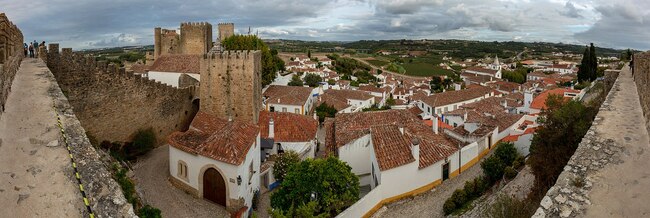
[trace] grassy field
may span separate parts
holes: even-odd
[[[375,66],[380,67],[388,64],[389,62],[378,60],[365,60],[369,63]]]
[[[437,75],[453,75],[453,72],[448,70],[443,69],[438,66],[428,63],[417,63],[413,62],[415,63],[407,63],[402,65],[406,70],[406,75],[417,76],[424,76],[422,77]]]

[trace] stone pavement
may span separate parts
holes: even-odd
[[[60,136],[55,112],[53,108],[53,99],[47,94],[53,83],[53,78],[41,60],[25,58],[14,80],[6,105],[6,110],[0,119],[0,209],[2,217],[81,217],[86,209],[76,181],[73,176],[73,171],[67,150],[58,143]]]
[[[383,207],[375,213],[372,217],[385,217],[389,218],[398,217],[444,217],[443,208],[444,203],[453,193],[457,189],[463,188],[466,181],[472,180],[477,177],[483,175],[480,165],[485,159],[494,153],[494,150],[492,150],[476,164],[460,174],[456,177],[445,181],[440,185],[432,190],[413,197],[395,202]]]
[[[144,156],[139,158],[134,168],[137,189],[142,199],[144,204],[149,204],[161,210],[163,217],[231,217],[224,207],[208,201],[204,199],[197,198],[175,187],[168,181],[169,173],[169,145],[163,145],[151,151]]]
[[[550,189],[542,200],[540,206],[533,217],[650,217],[650,208],[648,204],[650,200],[650,172],[648,168],[650,164],[650,138],[647,131],[644,127],[643,116],[636,85],[631,77],[631,73],[628,67],[624,67],[613,87],[602,106],[593,124],[557,181],[556,185]]]

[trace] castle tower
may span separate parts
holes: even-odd
[[[200,110],[221,118],[252,122],[257,124],[261,107],[261,51],[215,51],[205,55],[201,62]]]
[[[161,29],[159,26],[154,29],[154,60],[161,56],[167,54],[177,54],[179,51],[179,36],[175,30]]]
[[[234,35],[234,23],[219,23],[218,26],[219,36],[218,40],[221,41],[222,41],[226,38]]]
[[[180,50],[181,54],[205,54],[209,51],[212,46],[212,25],[206,22],[202,22],[198,23],[181,23],[180,44]]]

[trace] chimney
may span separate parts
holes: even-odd
[[[420,139],[416,137],[414,137],[413,139],[412,137],[411,144],[412,154],[417,163],[419,164],[419,158],[420,150],[419,146],[420,142]]]
[[[506,109],[508,107],[507,100],[504,100],[502,104]]]
[[[318,121],[319,119],[319,117],[318,117],[316,112],[313,113],[313,118]]]
[[[404,127],[400,126],[399,129],[399,130],[403,136],[404,132]]]
[[[468,117],[467,111],[465,111],[463,119],[464,122],[466,122]]]
[[[274,138],[274,122],[272,117],[269,121],[269,131],[268,138]]]
[[[435,115],[432,119],[432,128],[434,133],[437,134],[439,133],[439,126],[438,122],[439,122],[437,117]]]

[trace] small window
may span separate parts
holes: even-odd
[[[287,108],[285,107],[283,107],[282,110],[282,112],[287,112]]]
[[[182,179],[187,180],[188,176],[188,168],[185,162],[179,160],[178,165],[177,173],[177,177],[181,178]]]
[[[270,112],[275,112],[275,109],[272,105],[269,109]]]
[[[300,109],[296,108],[295,111],[296,114],[300,114]]]

